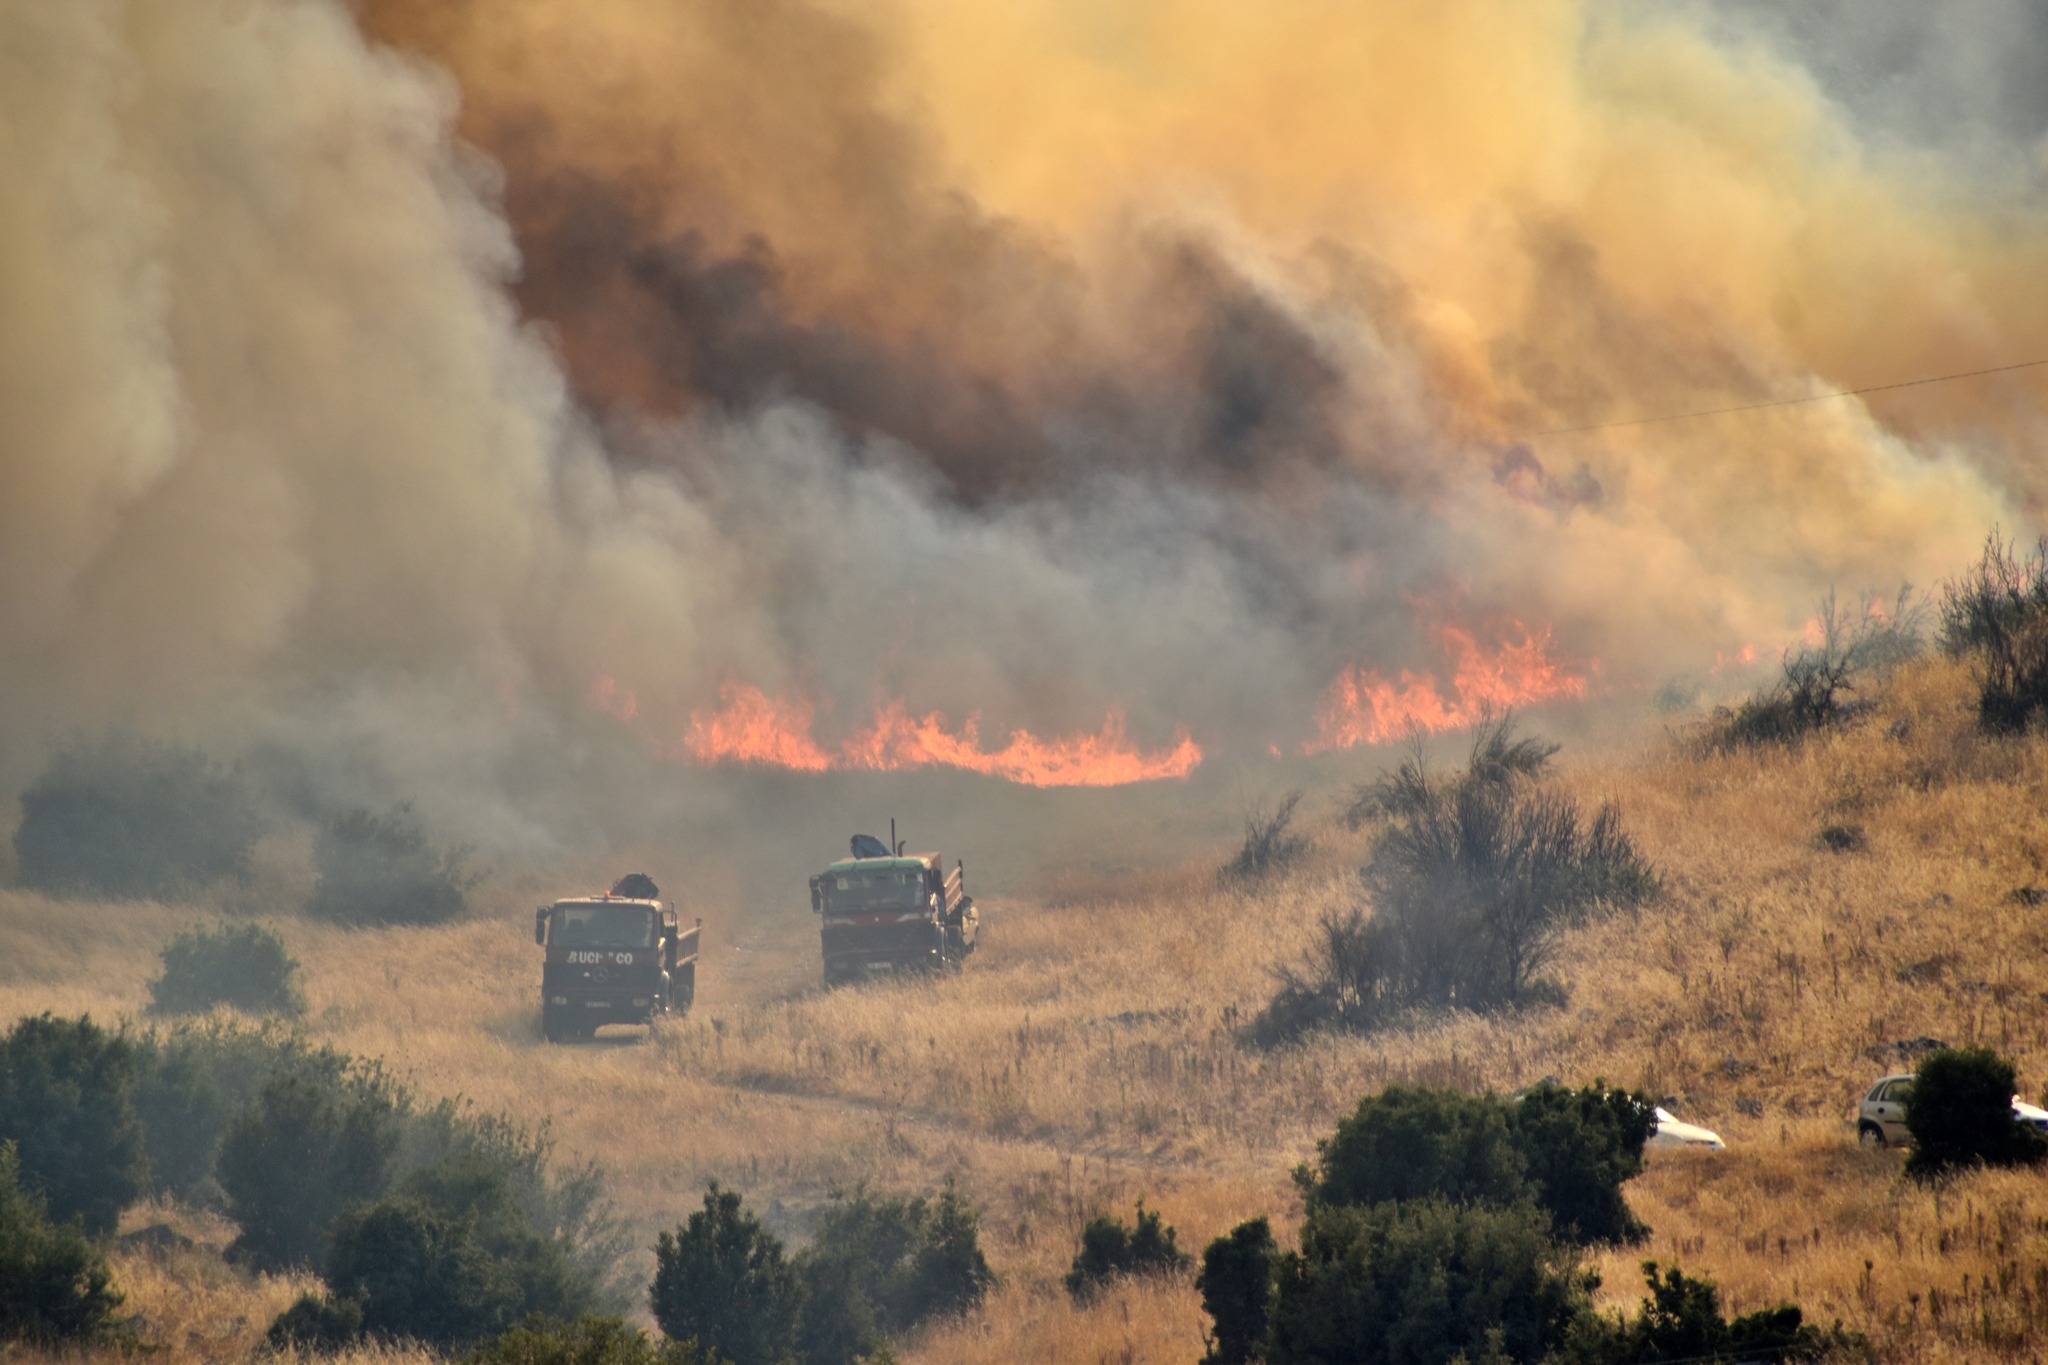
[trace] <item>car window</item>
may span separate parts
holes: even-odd
[[[1885,1087],[1882,1097],[1886,1101],[1905,1103],[1909,1097],[1912,1084],[1911,1080],[1900,1080],[1892,1082]]]

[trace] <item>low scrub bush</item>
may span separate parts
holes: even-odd
[[[1640,1241],[1647,1231],[1626,1206],[1621,1187],[1642,1170],[1642,1151],[1655,1126],[1653,1103],[1646,1096],[1610,1090],[1599,1083],[1576,1091],[1546,1084],[1513,1101],[1441,1090],[1395,1086],[1365,1098],[1318,1147],[1317,1163],[1297,1169],[1294,1177],[1308,1207],[1353,1207],[1436,1198],[1501,1207],[1532,1205],[1544,1211],[1557,1238],[1580,1244]]]
[[[121,1334],[116,1314],[124,1298],[114,1287],[107,1261],[76,1225],[53,1226],[40,1199],[24,1186],[15,1145],[0,1143],[0,1340],[26,1343],[45,1348],[107,1340]]]
[[[1221,871],[1225,883],[1253,884],[1284,871],[1300,861],[1310,847],[1308,839],[1295,833],[1291,825],[1304,794],[1299,790],[1288,792],[1270,812],[1262,801],[1244,816],[1245,836],[1239,852]]]
[[[1854,609],[1842,606],[1832,592],[1821,602],[1813,626],[1815,641],[1786,651],[1781,658],[1780,677],[1730,711],[1720,712],[1708,729],[1708,747],[1721,749],[1790,743],[1859,714],[1870,704],[1861,694],[1868,684],[1923,653],[1926,612],[1907,587],[1890,604],[1866,595]]]
[[[1205,1310],[1215,1325],[1200,1365],[1244,1365],[1261,1358],[1268,1331],[1278,1249],[1267,1219],[1263,1216],[1244,1222],[1206,1247],[1195,1283]]]
[[[225,1004],[249,1013],[294,1017],[304,1012],[304,1000],[297,983],[298,962],[290,956],[277,932],[256,924],[223,924],[211,929],[195,929],[174,938],[162,951],[163,975],[151,983],[152,1011],[161,1014],[197,1014]]]
[[[1571,796],[1537,781],[1555,747],[1513,736],[1511,717],[1482,726],[1465,770],[1439,781],[1416,756],[1357,796],[1353,817],[1388,821],[1360,878],[1372,913],[1360,906],[1324,913],[1308,960],[1280,972],[1280,989],[1253,1026],[1253,1037],[1268,1044],[1286,1042],[1315,1027],[1370,1028],[1415,1007],[1488,1009],[1554,1002],[1559,989],[1540,979],[1564,931],[1603,909],[1638,906],[1659,894],[1658,877],[1621,826],[1618,810],[1609,804],[1586,821]]]
[[[803,1290],[798,1349],[807,1365],[848,1365],[874,1354],[886,1341],[932,1319],[964,1313],[979,1304],[994,1278],[978,1243],[979,1214],[949,1185],[936,1199],[879,1197],[860,1192],[827,1208],[811,1244],[795,1257],[794,1266]]]
[[[618,1318],[586,1315],[567,1322],[536,1318],[482,1344],[462,1359],[462,1365],[719,1365],[719,1358],[691,1342],[651,1342],[645,1333]]]
[[[330,1355],[345,1351],[359,1341],[363,1332],[363,1309],[355,1300],[323,1293],[305,1292],[275,1318],[265,1334],[265,1345],[273,1353],[295,1351],[303,1355]]]
[[[25,886],[56,895],[124,899],[171,898],[242,871],[267,822],[259,792],[239,771],[215,765],[199,750],[151,742],[131,735],[115,734],[93,741],[80,741],[60,750],[21,796],[22,816],[14,838],[19,880]]]
[[[663,1333],[673,1341],[693,1341],[738,1365],[780,1365],[795,1353],[803,1287],[779,1240],[743,1207],[739,1193],[720,1189],[715,1182],[707,1189],[702,1207],[672,1233],[661,1233],[656,1243],[656,1270],[650,1289],[650,1308]]]
[[[443,923],[460,915],[467,909],[467,896],[482,877],[465,869],[467,849],[435,847],[410,803],[403,803],[382,814],[360,808],[345,812],[322,825],[314,847],[315,887],[307,907],[308,914],[337,923],[360,926]]]
[[[1086,1302],[1113,1280],[1121,1277],[1176,1275],[1188,1268],[1192,1259],[1178,1248],[1175,1229],[1163,1223],[1158,1212],[1146,1210],[1141,1198],[1135,1207],[1136,1227],[1126,1226],[1120,1218],[1107,1214],[1097,1215],[1083,1230],[1080,1246],[1064,1282],[1069,1293],[1075,1300]]]
[[[1723,1316],[1718,1288],[1712,1281],[1687,1277],[1674,1266],[1660,1276],[1657,1262],[1643,1263],[1649,1298],[1634,1317],[1585,1315],[1574,1326],[1567,1343],[1552,1358],[1560,1365],[1659,1365],[1673,1361],[1752,1361],[1787,1362],[1868,1357],[1867,1342],[1859,1335],[1844,1330],[1838,1320],[1827,1332],[1806,1323],[1801,1308],[1788,1304],[1743,1315],[1731,1321]]]
[[[0,1141],[15,1144],[21,1181],[60,1224],[76,1219],[87,1234],[101,1237],[114,1231],[122,1211],[142,1195],[150,1183],[145,1138],[130,1095],[137,1068],[134,1045],[122,1034],[104,1030],[85,1017],[69,1021],[46,1014],[21,1019],[0,1041]]]
[[[2019,1122],[2010,1107],[2017,1088],[2014,1065],[1989,1049],[1941,1049],[1928,1052],[1918,1062],[1906,1109],[1906,1123],[1914,1141],[1907,1172],[1926,1179],[1977,1166],[2012,1166],[2038,1163],[2048,1156],[2048,1139]]]

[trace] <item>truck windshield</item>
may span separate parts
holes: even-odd
[[[833,908],[843,910],[871,908],[915,908],[922,900],[923,876],[920,870],[878,870],[835,873],[830,879],[828,901]]]
[[[654,913],[640,907],[589,905],[557,905],[552,912],[550,942],[558,946],[618,948],[642,948],[654,946]]]

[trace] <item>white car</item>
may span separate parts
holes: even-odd
[[[1724,1150],[1726,1145],[1722,1138],[1712,1130],[1678,1120],[1662,1107],[1655,1107],[1656,1128],[1645,1144],[1650,1147],[1679,1147],[1717,1151]]]
[[[1884,1077],[1875,1083],[1860,1103],[1858,1114],[1858,1136],[1864,1144],[1877,1147],[1911,1145],[1911,1136],[1906,1124],[1906,1107],[1913,1080],[1912,1073],[1898,1073]],[[2048,1110],[2027,1102],[2016,1095],[2012,1097],[2012,1111],[2016,1121],[2048,1136]]]

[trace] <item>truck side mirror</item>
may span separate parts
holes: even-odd
[[[809,884],[810,888],[812,910],[814,914],[821,914],[823,909],[823,896],[819,878],[812,877]]]
[[[537,945],[545,945],[549,912],[549,907],[538,907],[535,913],[535,940]]]

